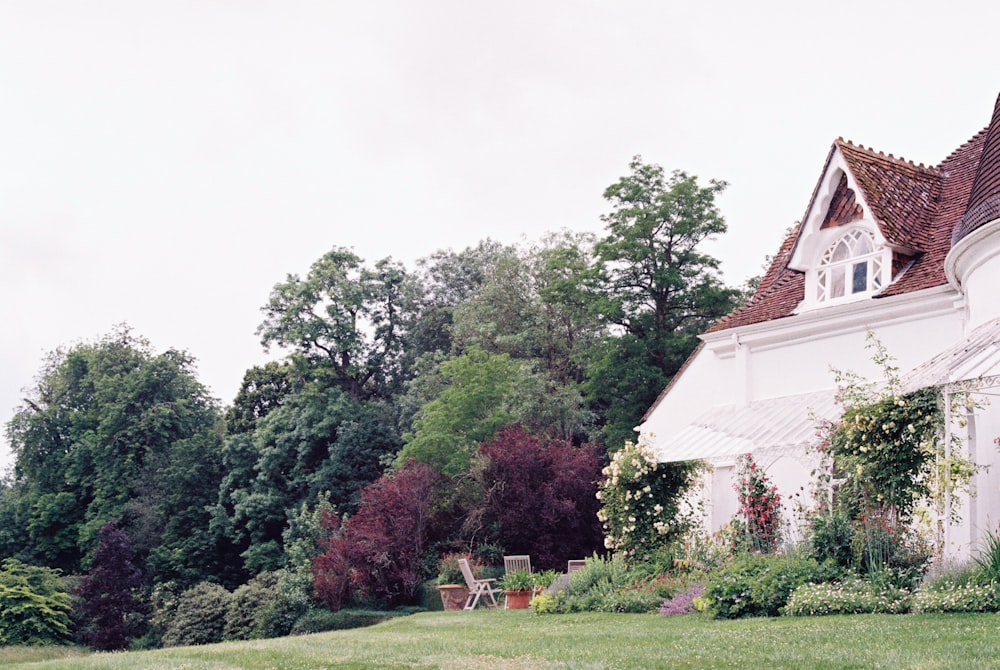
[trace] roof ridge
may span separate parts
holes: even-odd
[[[894,165],[899,165],[909,167],[930,174],[937,175],[940,171],[937,166],[925,165],[923,162],[917,163],[902,156],[896,157],[892,153],[886,154],[882,150],[877,150],[872,147],[866,147],[861,144],[856,144],[852,141],[839,136],[835,142],[842,147],[846,145],[849,148],[865,152],[874,158],[879,158]]]
[[[987,125],[946,156],[936,167],[937,170],[943,169],[944,164],[957,157],[961,153],[967,150],[969,146],[976,142],[989,131],[990,126]]]

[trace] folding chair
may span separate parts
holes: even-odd
[[[466,582],[469,592],[464,608],[466,610],[474,610],[479,601],[481,596],[486,595],[489,601],[487,607],[497,607],[496,594],[502,593],[502,589],[493,586],[494,579],[476,579],[473,574],[467,560],[463,558],[458,561],[460,567]]]

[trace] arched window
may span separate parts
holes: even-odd
[[[815,299],[818,303],[878,291],[882,286],[883,274],[882,269],[884,256],[881,250],[876,249],[874,237],[869,231],[855,228],[849,231],[835,241],[823,254],[818,268]]]

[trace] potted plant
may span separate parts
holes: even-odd
[[[444,609],[448,611],[455,611],[463,609],[468,596],[468,588],[458,562],[460,558],[466,558],[474,572],[480,566],[469,554],[457,553],[450,553],[442,556],[438,563],[438,588]]]
[[[507,607],[510,609],[523,609],[528,607],[530,599],[532,595],[535,582],[532,574],[525,570],[518,570],[518,571],[507,573],[499,580],[499,585],[505,592]]]

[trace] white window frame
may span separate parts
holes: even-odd
[[[882,290],[891,280],[892,251],[865,225],[852,225],[825,230],[826,235],[836,234],[830,243],[824,246],[816,261],[816,265],[807,273],[806,302],[813,307],[823,307],[868,298]]]

